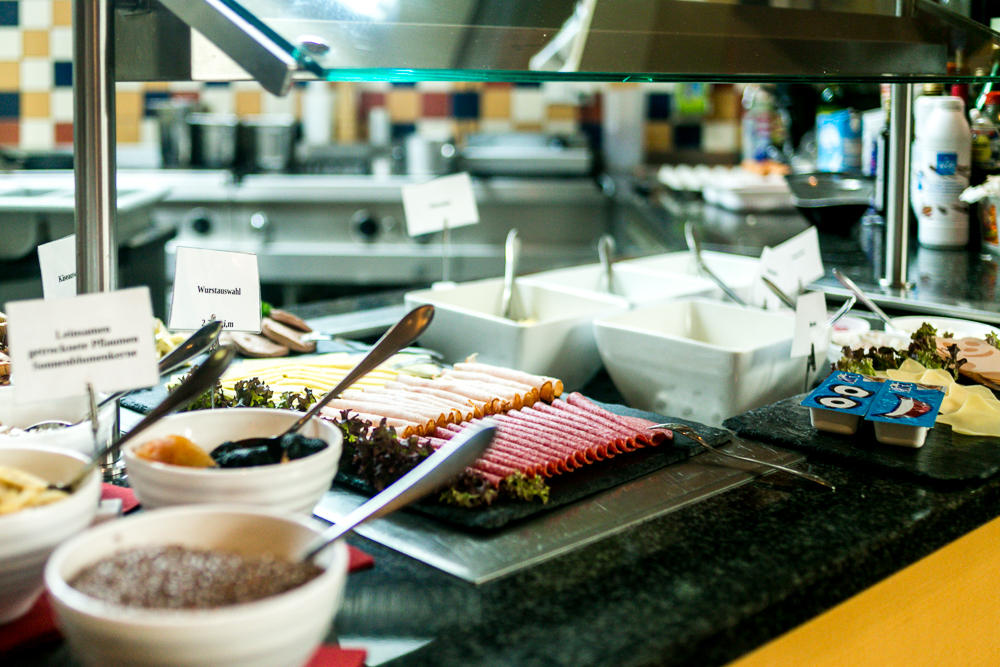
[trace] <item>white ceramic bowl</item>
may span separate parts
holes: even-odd
[[[520,277],[519,282],[525,285],[534,285],[589,296],[605,297],[610,295],[623,298],[632,307],[652,305],[688,296],[721,297],[722,291],[709,279],[683,274],[667,276],[639,271],[621,264],[614,264],[612,270],[612,289],[609,293],[603,283],[604,268],[595,264],[543,272]]]
[[[58,544],[86,528],[92,521],[97,509],[100,497],[100,474],[92,471],[78,489],[67,498],[41,507],[31,508],[0,516],[0,625],[27,613],[44,589],[43,572],[46,560]],[[52,482],[67,480],[86,463],[84,457],[74,452],[52,448],[26,448],[0,447],[0,466],[18,468]]]
[[[749,298],[752,286],[757,278],[760,263],[758,258],[711,251],[701,251],[702,258],[708,268],[739,295],[744,298]],[[679,274],[691,276],[699,276],[699,270],[690,251],[681,251],[621,261],[619,266],[660,274]]]
[[[595,321],[594,325],[599,351],[613,383],[631,406],[664,415],[689,419],[717,426],[727,418],[801,392],[805,384],[807,358],[790,358],[795,321],[791,315],[710,301],[681,300]]]
[[[59,419],[74,423],[82,419],[81,423],[66,428],[43,431],[34,431],[17,435],[0,435],[0,448],[10,446],[16,447],[33,446],[62,448],[80,452],[89,457],[94,451],[94,442],[89,415],[89,399],[85,396],[21,404],[17,402],[15,385],[0,386],[0,424],[21,429],[42,421]],[[110,441],[116,406],[108,404],[99,413],[99,423],[98,442],[105,443]]]
[[[889,318],[894,330],[908,334],[912,334],[925,322],[930,324],[940,333],[951,332],[958,338],[970,337],[983,338],[988,332],[1000,336],[1000,329],[983,323],[969,320],[931,316],[919,315]]]
[[[130,608],[103,602],[75,590],[68,584],[83,568],[122,549],[157,544],[236,551],[245,555],[267,553],[293,558],[324,526],[313,520],[274,510],[227,505],[203,505],[147,511],[98,526],[61,545],[52,555],[45,569],[45,582],[52,597],[58,624],[77,659],[89,666],[117,665],[123,667],[215,667],[226,665],[245,667],[299,667],[305,664],[326,635],[342,598],[348,560],[346,547],[340,542],[321,553],[318,561],[327,571],[301,587],[255,602],[207,610],[153,610]]]
[[[268,436],[280,433],[302,416],[300,412],[259,408],[233,408],[194,411],[168,416],[137,436],[122,448],[131,485],[138,499],[145,508],[202,503],[230,502],[277,508],[309,514],[330,486],[336,473],[342,446],[341,432],[334,424],[320,419],[312,419],[300,431],[304,436],[324,439],[328,445],[326,449],[304,458],[285,463],[245,468],[196,468],[153,462],[135,456],[134,450],[147,441],[170,435],[184,436],[208,452],[223,442],[256,436]]]
[[[628,306],[623,300],[612,297],[584,296],[516,282],[512,302],[512,320],[499,316],[503,285],[499,278],[461,284],[451,289],[425,290],[408,293],[405,298],[408,307],[429,303],[436,307],[433,322],[420,339],[421,345],[440,351],[448,362],[463,361],[468,355],[477,354],[477,361],[561,379],[567,391],[577,390],[589,381],[600,368],[601,362],[594,339],[592,323],[595,318],[625,311]]]

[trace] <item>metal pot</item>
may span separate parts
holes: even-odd
[[[286,171],[292,162],[297,134],[297,124],[293,115],[283,114],[246,117],[242,122],[244,142],[249,169],[254,171],[279,172]]]
[[[406,172],[411,175],[441,175],[451,173],[454,167],[456,152],[454,145],[448,142],[429,140],[414,133],[407,136],[405,143],[405,154]]]
[[[159,129],[162,167],[187,167],[191,165],[191,126],[188,122],[190,115],[200,110],[200,106],[196,101],[184,98],[172,98],[158,103],[155,108]]]
[[[236,154],[238,118],[235,114],[207,113],[191,113],[186,120],[191,128],[191,166],[210,168],[228,168],[234,165]]]

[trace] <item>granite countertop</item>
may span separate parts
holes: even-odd
[[[344,607],[335,624],[337,634],[350,639],[421,638],[431,642],[390,662],[394,665],[539,665],[704,666],[723,665],[808,620],[1000,514],[1000,480],[964,484],[928,484],[811,457],[804,468],[833,482],[838,491],[831,493],[782,473],[771,474],[498,581],[474,586],[360,537],[352,541],[375,556],[376,567],[349,578]]]

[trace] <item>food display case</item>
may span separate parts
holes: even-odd
[[[374,571],[350,576],[333,640],[370,646],[369,664],[421,665],[554,664],[686,665],[761,664],[807,660],[811,650],[822,650],[836,662],[889,664],[893,647],[947,634],[946,651],[974,651],[988,634],[962,624],[973,614],[993,611],[976,585],[993,592],[1000,484],[987,474],[910,466],[907,476],[831,458],[809,459],[808,468],[839,487],[833,495],[786,477],[762,478],[754,465],[734,466],[716,454],[691,458],[637,477],[632,471],[588,496],[536,517],[517,517],[504,533],[472,535],[448,528],[429,530],[423,516],[405,515],[372,524],[356,540],[377,560]],[[78,254],[84,291],[107,289],[115,268],[104,249],[114,228],[113,79],[254,78],[269,91],[282,94],[296,78],[491,81],[596,80],[643,84],[648,81],[882,81],[894,84],[890,221],[884,258],[884,289],[874,280],[866,286],[903,308],[918,302],[905,289],[908,255],[906,179],[911,85],[931,81],[1000,82],[1000,77],[948,75],[947,60],[960,47],[974,67],[988,67],[1000,35],[929,1],[777,2],[750,5],[706,2],[448,2],[415,8],[401,3],[302,2],[290,0],[156,0],[124,3],[115,17],[104,2],[77,3],[77,149]],[[799,463],[803,456],[755,440],[776,414],[754,412],[726,426],[741,433],[729,449],[778,466]],[[318,513],[337,520],[361,501],[344,492],[324,498]],[[65,652],[45,655],[46,665],[65,660]],[[786,441],[801,437],[794,424],[787,424]]]

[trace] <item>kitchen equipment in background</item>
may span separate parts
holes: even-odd
[[[280,172],[288,170],[292,164],[299,125],[292,114],[272,114],[244,117],[239,126],[248,170],[255,172]]]
[[[430,140],[415,132],[408,135],[405,140],[405,155],[406,173],[412,176],[446,175],[453,172],[456,159],[456,148],[451,142]]]
[[[583,135],[559,136],[525,132],[521,133],[489,134],[473,134],[468,136],[461,151],[461,169],[477,175],[492,176],[583,176],[591,173],[593,166],[593,156]]]
[[[191,115],[197,112],[203,112],[204,108],[196,101],[186,98],[171,97],[165,100],[160,101],[154,105],[159,131],[161,155],[161,165],[165,168],[190,167],[192,158],[192,127],[188,122]]]
[[[792,204],[820,231],[846,236],[850,234],[850,230],[870,206],[874,193],[875,182],[873,178],[841,173],[814,172],[789,174],[784,177],[791,191]]]
[[[208,113],[192,113],[186,118],[191,130],[191,165],[196,167],[215,168],[229,168],[234,165],[236,156],[238,117],[234,114]]]

